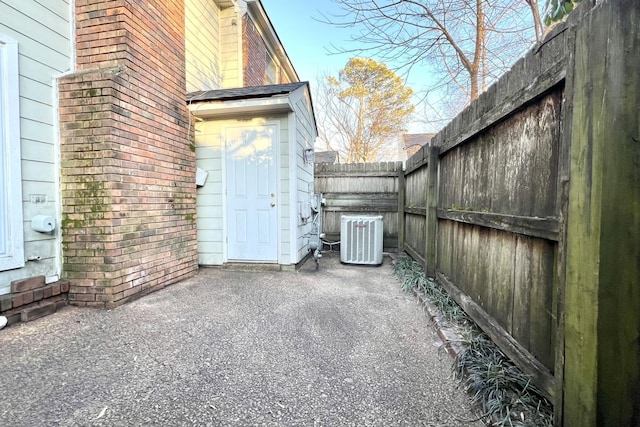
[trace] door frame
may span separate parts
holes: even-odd
[[[220,129],[220,134],[222,150],[222,184],[223,188],[222,201],[223,233],[223,257],[224,263],[229,263],[228,238],[229,234],[228,229],[229,225],[228,210],[229,203],[226,189],[228,184],[227,157],[227,139],[226,141],[227,130],[231,128],[252,128],[258,126],[266,126],[275,125],[276,130],[274,141],[274,158],[276,182],[276,197],[277,203],[275,208],[276,212],[276,239],[277,243],[276,257],[276,261],[240,261],[245,263],[281,264],[282,251],[281,246],[282,242],[281,235],[281,163],[280,155],[281,133],[281,124],[279,120],[265,119],[258,117],[253,117],[244,121],[237,120],[232,123],[225,123]]]

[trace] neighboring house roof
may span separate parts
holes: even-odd
[[[272,97],[278,95],[285,95],[290,93],[303,86],[308,85],[308,81],[292,83],[273,85],[246,87],[238,88],[222,89],[194,92],[187,94],[187,102],[191,103],[213,101],[221,101],[240,100]]]
[[[336,162],[337,156],[337,152],[335,151],[325,151],[321,152],[315,152],[314,155],[314,163],[319,164],[333,164]]]
[[[410,157],[418,151],[422,147],[430,144],[431,140],[435,135],[435,133],[422,133],[418,134],[403,134],[402,136],[405,147],[404,148],[407,153],[407,157]]]

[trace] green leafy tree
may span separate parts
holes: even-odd
[[[384,64],[368,58],[351,58],[336,78],[332,76],[327,77],[323,86],[315,98],[319,100],[321,115],[319,125],[322,138],[330,149],[337,152],[341,162],[353,163],[379,161],[396,148],[396,144],[401,132],[406,129],[406,125],[414,109],[411,99],[414,90],[406,87],[403,80]]]
[[[546,8],[547,12],[545,16],[545,25],[549,26],[555,22],[562,21],[575,7],[581,0],[547,0]]]

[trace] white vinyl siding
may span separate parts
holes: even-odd
[[[310,203],[314,192],[314,166],[313,162],[305,163],[304,158],[304,150],[314,148],[316,132],[310,98],[303,87],[295,92],[296,97],[292,96],[294,102],[295,120],[295,138],[294,151],[295,161],[296,197],[299,204]],[[295,247],[297,251],[295,262],[298,262],[308,254],[308,235],[312,230],[312,225],[310,221],[305,223],[299,222],[296,231],[296,243]]]
[[[291,126],[289,114],[279,118],[280,122],[280,141],[279,164],[280,191],[279,195],[280,217],[280,228],[279,232],[280,238],[280,264],[288,265],[294,263],[291,256],[291,243],[294,238],[291,234],[291,224],[295,219],[295,215],[292,219],[292,212],[295,208],[296,203],[291,197],[290,152],[291,142],[290,144]]]
[[[44,275],[48,281],[56,280],[60,272],[60,226],[51,234],[39,233],[32,230],[30,224],[35,215],[49,215],[59,220],[59,138],[58,131],[56,78],[62,74],[71,71],[73,66],[71,8],[69,0],[0,0],[0,36],[17,41],[18,50],[18,83],[11,86],[19,90],[18,99],[12,102],[12,110],[17,117],[20,134],[17,146],[19,160],[11,164],[20,166],[21,172],[9,188],[22,189],[22,198],[9,210],[12,221],[19,221],[18,233],[24,241],[24,254],[19,257],[24,267],[0,271],[0,294],[7,293],[11,281],[40,275]],[[29,258],[38,260],[30,263]]]
[[[197,204],[198,254],[200,265],[220,265],[226,262],[225,246],[224,242],[226,222],[224,217],[226,208],[224,204],[225,197],[224,138],[224,128],[252,124],[261,125],[265,123],[277,123],[280,130],[278,152],[279,159],[278,182],[279,187],[277,201],[279,208],[279,239],[278,260],[280,264],[291,264],[290,243],[292,239],[290,232],[291,216],[292,202],[290,198],[289,151],[289,122],[286,115],[273,117],[269,116],[259,117],[241,121],[233,120],[206,120],[197,124],[196,129],[196,163],[199,168],[208,172],[206,184],[197,191]]]
[[[197,91],[219,89],[221,85],[220,54],[220,7],[212,0],[187,0],[185,10],[185,18],[186,76],[187,93]]]
[[[16,41],[0,34],[0,152],[2,156],[0,163],[0,216],[0,271],[14,269],[24,266],[24,238],[22,230],[22,205],[21,182],[20,141],[20,121],[18,105],[19,99],[18,45]],[[7,291],[0,288],[0,294]]]
[[[197,190],[197,209],[198,259],[199,265],[220,265],[224,263],[224,211],[223,200],[224,196],[223,179],[224,172],[222,131],[220,122],[210,121],[203,121],[196,124],[196,166],[208,172],[207,179],[205,185]]]
[[[234,88],[244,86],[243,82],[242,67],[242,40],[241,27],[242,27],[240,15],[232,8],[228,8],[221,11],[220,30],[221,35],[220,48],[221,52],[222,88]]]

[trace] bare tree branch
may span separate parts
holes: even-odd
[[[332,52],[375,57],[394,65],[394,69],[407,75],[418,65],[429,64],[435,70],[448,78],[450,83],[458,88],[472,100],[496,78],[503,73],[511,62],[542,33],[538,0],[332,0],[341,7],[342,12],[334,15],[323,15],[323,22],[338,26],[353,28],[357,33],[351,38],[358,46],[332,46]]]

